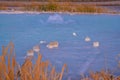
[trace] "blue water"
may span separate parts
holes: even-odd
[[[17,59],[21,64],[24,60],[24,56],[26,56],[26,52],[30,49],[35,45],[39,44],[40,46],[40,52],[43,56],[43,60],[49,60],[52,64],[52,65],[56,66],[57,71],[61,70],[63,64],[66,63],[68,67],[68,74],[73,75],[78,75],[81,73],[85,73],[89,71],[90,70],[98,71],[102,69],[110,68],[108,69],[114,70],[117,66],[116,56],[120,53],[120,15],[105,15],[107,14],[99,15],[88,15],[90,14],[85,15],[81,15],[57,14],[0,14],[0,54],[1,52],[1,46],[3,45],[7,45],[11,40],[14,42]],[[60,45],[57,49],[49,49],[45,46],[52,41],[58,41]],[[95,41],[99,41],[100,45],[98,48],[93,47],[92,43]],[[90,42],[85,42],[84,40],[86,36],[90,36],[91,40]],[[41,39],[47,42],[43,44],[40,44]],[[74,31],[77,35],[78,36],[73,36],[72,34]]]

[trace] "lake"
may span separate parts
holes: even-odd
[[[26,13],[22,14],[0,14],[0,54],[2,51],[2,45],[6,45],[11,41],[13,41],[15,48],[17,61],[21,64],[22,64],[26,55],[27,51],[31,49],[36,45],[40,45],[40,52],[42,55],[43,60],[49,60],[53,66],[56,66],[57,71],[60,71],[64,63],[66,63],[68,67],[68,75],[72,75],[73,77],[78,75],[79,77],[80,73],[86,73],[90,71],[91,70],[95,71],[99,71],[102,69],[109,69],[114,71],[117,67],[118,63],[116,59],[117,55],[120,54],[120,15],[99,14],[93,15],[95,14],[60,14],[54,13],[47,14],[49,13],[43,14],[29,14]],[[45,46],[52,41],[58,41],[59,43],[59,47],[54,49],[49,49]],[[97,42],[95,41],[99,42],[99,46],[94,48],[93,43],[93,42]],[[91,40],[88,42],[85,41],[86,36],[87,38],[88,36]],[[41,43],[41,41],[45,41],[45,43]],[[75,35],[72,34],[75,33]]]

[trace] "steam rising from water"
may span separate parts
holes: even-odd
[[[63,16],[61,16],[57,14],[53,14],[55,15],[50,15],[48,18],[47,22],[50,23],[63,23],[64,21],[62,17]]]
[[[56,24],[64,24],[75,23],[75,21],[71,19],[65,20],[64,19],[62,15],[58,14],[54,14],[50,15],[46,21],[42,20],[40,20],[41,25],[42,24],[44,24],[48,23],[49,25],[49,23]]]

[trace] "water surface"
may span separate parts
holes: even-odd
[[[43,56],[43,60],[50,60],[51,64],[56,66],[57,71],[60,71],[63,64],[66,63],[68,66],[69,74],[72,75],[78,75],[81,73],[85,73],[90,70],[98,71],[102,69],[108,68],[112,70],[114,70],[117,65],[117,63],[115,59],[116,57],[120,52],[120,15],[105,15],[107,14],[99,15],[90,15],[92,14],[85,15],[81,15],[75,14],[77,15],[63,14],[0,14],[0,47],[3,45],[7,45],[11,40],[14,42],[17,59],[19,63],[23,62],[26,55],[27,50],[32,49],[34,45],[40,45],[40,52]],[[45,46],[52,41],[58,41],[60,45],[57,49],[49,49]],[[97,48],[93,47],[93,45],[92,45],[94,41],[98,41],[101,45]],[[91,42],[85,42],[84,40],[87,36],[91,38]],[[43,44],[39,42],[43,40],[47,42]],[[73,32],[74,32],[78,35],[76,36],[72,36]],[[1,47],[0,49],[0,54],[1,52]]]

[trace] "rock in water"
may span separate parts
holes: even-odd
[[[52,41],[54,42],[51,42],[46,46],[51,49],[52,48],[57,48],[59,45],[60,44],[56,41]]]
[[[90,37],[86,37],[85,40],[87,42],[89,42],[91,40]]]
[[[93,47],[99,47],[99,42],[97,41],[95,42],[93,42]]]
[[[33,49],[35,52],[39,52],[40,50],[40,49],[39,45],[37,45],[33,47]]]
[[[34,56],[34,51],[32,50],[28,50],[27,52],[27,56],[30,57],[30,56]]]

